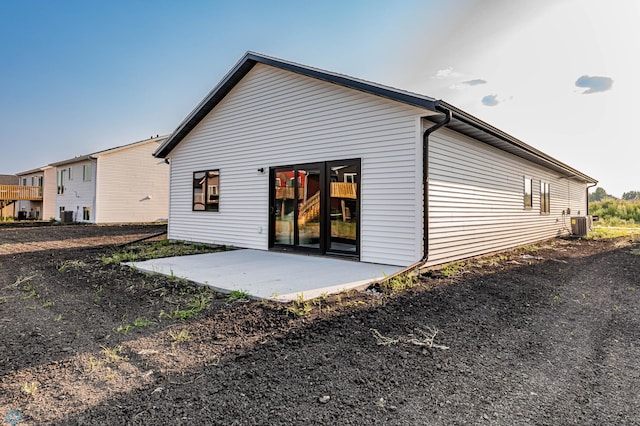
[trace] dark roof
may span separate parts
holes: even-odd
[[[5,185],[17,185],[19,182],[18,176],[14,175],[0,174],[0,184]]]
[[[441,100],[336,73],[322,70],[248,51],[213,89],[207,95],[153,154],[164,159],[230,91],[256,64],[261,63],[310,77],[329,82],[435,112],[442,113],[447,110],[452,112],[452,118],[446,127],[507,152],[554,170],[569,178],[575,178],[586,182],[597,183],[597,181],[506,133],[463,111]],[[432,121],[437,122],[445,119],[442,114],[426,117]]]

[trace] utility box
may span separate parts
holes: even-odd
[[[62,212],[61,213],[61,222],[64,223],[72,223],[73,221],[73,211],[64,211]]]
[[[589,222],[586,217],[582,216],[575,216],[571,218],[571,231],[573,236],[587,236],[589,231],[591,227]]]

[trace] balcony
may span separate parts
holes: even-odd
[[[42,187],[38,186],[30,186],[8,185],[0,185],[0,201],[12,201],[25,200],[38,201],[43,199],[43,194]]]

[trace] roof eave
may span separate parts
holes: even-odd
[[[552,169],[564,175],[564,177],[577,179],[589,183],[597,183],[598,181],[587,175],[567,165],[495,127],[461,110],[454,106],[443,101],[438,101],[438,105],[453,112],[453,117],[451,121],[447,126],[453,130],[493,146],[506,152],[510,152],[520,157]],[[472,127],[482,132],[487,137],[481,138],[471,132],[464,130],[463,124]],[[506,144],[506,146],[499,146]]]

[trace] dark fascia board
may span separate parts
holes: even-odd
[[[233,88],[257,63],[265,64],[306,76],[336,84],[428,110],[442,113],[444,108],[453,112],[453,120],[446,126],[465,135],[465,130],[454,124],[464,123],[486,134],[484,142],[499,148],[499,141],[505,142],[511,146],[514,154],[529,160],[534,159],[539,163],[562,173],[567,177],[575,178],[587,182],[598,183],[594,179],[570,167],[479,119],[441,100],[343,75],[248,51],[223,78],[191,112],[154,153],[156,157],[165,158]],[[438,115],[428,116],[428,120],[439,121]]]
[[[353,89],[383,97],[407,104],[434,111],[436,99],[429,97],[393,88],[340,74],[318,69],[248,51],[241,59],[209,93],[183,121],[178,127],[158,149],[154,154],[156,157],[165,158],[180,142],[235,86],[257,63],[264,64]]]

